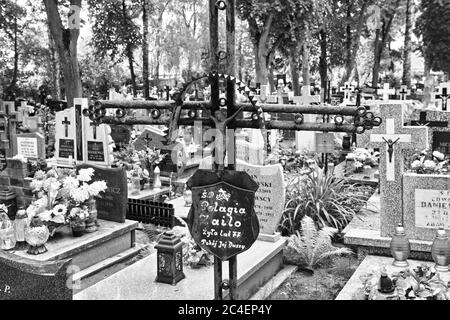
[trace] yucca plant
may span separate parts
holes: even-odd
[[[281,224],[281,228],[284,235],[293,235],[300,227],[300,222],[305,215],[311,217],[319,229],[327,226],[335,228],[342,232],[345,227],[357,213],[361,207],[366,204],[371,187],[350,184],[347,179],[337,177],[330,173],[325,174],[323,169],[317,167],[307,174],[294,177],[288,184],[286,191],[288,201],[286,203]]]
[[[288,244],[285,250],[284,255],[288,263],[291,263],[310,270],[315,269],[327,260],[345,255],[352,254],[351,250],[345,247],[339,248],[332,245],[331,238],[338,230],[334,228],[326,227],[318,229],[312,218],[305,215],[301,221],[301,231],[298,231],[289,237]]]

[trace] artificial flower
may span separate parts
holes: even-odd
[[[423,164],[425,169],[427,169],[432,170],[436,168],[436,165],[434,161],[430,160],[425,160]]]
[[[92,168],[88,168],[84,169],[80,169],[78,173],[77,178],[78,180],[83,182],[87,182],[91,181],[92,177],[94,173],[94,169]]]
[[[421,161],[417,160],[416,160],[412,162],[411,167],[414,170],[416,170],[422,166],[422,165]]]
[[[446,156],[442,153],[438,151],[434,151],[432,154],[436,159],[440,161],[444,161],[445,157]]]
[[[67,176],[63,181],[63,187],[66,189],[75,189],[79,187],[80,183],[80,181],[76,178],[71,176]]]
[[[67,212],[67,206],[62,204],[59,204],[55,206],[52,211],[55,216],[64,216]]]

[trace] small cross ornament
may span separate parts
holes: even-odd
[[[399,92],[398,90],[398,95],[400,96],[400,100],[405,101],[403,100],[407,100],[407,95],[408,97],[411,93],[411,89],[410,91],[406,85],[402,85],[400,88]]]
[[[355,88],[354,86],[350,85],[350,83],[346,82],[344,86],[339,89],[341,90],[339,91],[344,92],[344,99],[343,103],[346,103],[351,101],[351,93],[354,92]]]
[[[448,100],[450,92],[450,82],[448,82],[440,84],[439,89],[439,93],[436,97],[440,102],[441,109],[442,111],[446,111],[448,110],[447,106],[448,104]]]
[[[395,93],[395,89],[391,89],[389,83],[384,83],[383,88],[384,89],[379,89],[377,90],[377,94],[379,94],[383,95],[382,101],[388,101],[390,95],[394,95]]]

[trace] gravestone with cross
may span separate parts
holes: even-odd
[[[403,110],[402,105],[394,104],[381,104],[380,111],[383,122],[380,127],[373,129],[370,133],[366,133],[359,137],[358,142],[358,147],[376,148],[380,148],[380,185],[381,199],[380,203],[381,223],[381,236],[391,236],[394,234],[396,225],[402,222],[402,176],[404,169],[404,150],[425,149],[428,145],[428,127],[418,127],[404,126]]]
[[[394,88],[391,89],[389,83],[384,83],[383,88],[384,89],[379,89],[377,90],[377,94],[384,96],[382,98],[383,101],[387,101],[390,100],[390,95],[395,95],[395,91],[396,92]]]
[[[152,126],[147,126],[141,134],[133,143],[135,150],[140,151],[148,149],[146,148],[156,149],[160,149],[164,147],[164,143],[167,141],[166,137],[166,133],[162,130],[156,127]]]
[[[403,101],[409,99],[407,98],[411,95],[411,91],[406,85],[402,85],[398,91],[397,92],[397,96],[399,96],[399,99]]]
[[[45,137],[40,133],[35,132],[33,133],[27,133],[12,135],[12,140],[13,156],[18,155],[28,159],[45,159]]]
[[[345,104],[351,103],[351,94],[355,91],[355,87],[349,83],[347,82],[346,82],[343,87],[340,88],[340,91],[344,93],[344,98],[342,103]]]
[[[446,82],[439,85],[439,91],[437,95],[435,96],[437,101],[436,101],[438,105],[438,110],[447,111],[448,111],[448,98],[450,95],[450,82]]]
[[[306,131],[295,131],[296,150],[300,151],[303,150],[315,151],[316,143],[316,132]],[[302,86],[302,97],[294,96],[293,101],[295,105],[304,105],[308,106],[314,104],[320,104],[321,100],[320,95],[315,95],[311,96],[310,92],[311,88],[310,86]],[[317,116],[312,114],[303,115],[304,122],[315,123]]]
[[[76,126],[76,118],[75,109],[73,106],[72,108],[66,109],[62,111],[56,112],[55,117],[55,154],[57,165],[63,167],[74,168],[76,165],[78,148],[78,144]]]
[[[111,136],[111,127],[108,125],[95,123],[87,117],[83,117],[83,150],[84,158],[83,163],[106,167],[110,167],[114,159],[112,154],[114,147],[114,142]]]
[[[438,111],[423,111],[417,109],[413,111],[411,117],[416,120],[419,116],[419,121],[411,121],[411,125],[420,126],[427,126],[429,129],[428,141],[431,146],[433,151],[438,151],[445,154],[445,155],[450,156],[450,113],[446,112]]]

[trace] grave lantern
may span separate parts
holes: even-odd
[[[392,255],[394,259],[393,265],[399,267],[407,267],[408,265],[407,259],[410,253],[410,244],[409,240],[406,235],[405,230],[402,224],[398,224],[396,231],[394,235],[391,240],[390,246],[390,250]]]
[[[185,278],[183,271],[183,256],[182,252],[183,244],[179,238],[170,231],[164,233],[161,239],[155,247],[157,250],[157,277],[155,281],[174,285],[181,280]]]
[[[444,272],[449,271],[450,253],[449,240],[444,229],[445,228],[440,227],[437,231],[437,233],[432,245],[431,252],[432,257],[436,265],[435,267],[437,271]]]

